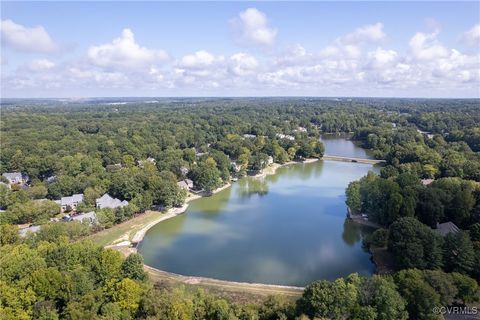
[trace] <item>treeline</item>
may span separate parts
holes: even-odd
[[[387,160],[389,166],[383,169],[383,176],[392,176],[399,173],[410,172],[422,178],[457,177],[471,180],[480,181],[480,156],[478,146],[480,142],[480,126],[473,128],[456,129],[448,132],[434,134],[432,133],[419,133],[416,126],[398,127],[394,128],[380,127],[359,128],[354,134],[353,139],[361,141],[366,148],[373,149],[376,157]],[[470,118],[466,113],[463,118]],[[474,131],[477,136],[471,136]]]
[[[137,254],[131,254],[126,259],[117,251],[102,248],[90,242],[70,242],[81,236],[83,226],[77,222],[70,224],[49,224],[37,233],[24,238],[19,238],[16,227],[9,225],[0,225],[0,319],[32,319],[178,319],[219,320],[321,319],[360,319],[364,320],[419,319],[442,319],[440,314],[435,313],[435,307],[475,302],[478,298],[478,286],[475,280],[456,272],[450,273],[434,270],[407,269],[390,276],[359,277],[356,273],[345,279],[340,278],[333,282],[325,281],[315,281],[306,288],[301,298],[296,301],[274,296],[267,298],[261,303],[240,303],[197,290],[186,291],[184,288],[152,283],[143,269],[143,258]]]
[[[396,269],[418,268],[424,272],[448,272],[449,277],[456,273],[471,277],[480,282],[480,168],[478,110],[468,109],[456,110],[443,105],[435,109],[412,110],[399,121],[392,121],[391,126],[374,126],[359,128],[354,134],[353,138],[360,141],[364,146],[373,150],[376,157],[384,159],[388,162],[380,171],[380,176],[371,172],[360,180],[350,183],[346,191],[347,198],[346,202],[353,214],[357,214],[383,227],[376,231],[365,240],[365,245],[376,252],[379,247],[388,250],[394,260]],[[441,289],[437,286],[434,291],[441,294]],[[435,305],[431,300],[425,307]],[[427,315],[417,317],[427,319]]]

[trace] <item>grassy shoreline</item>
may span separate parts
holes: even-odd
[[[255,283],[247,283],[221,280],[212,278],[187,276],[172,273],[160,270],[144,264],[144,269],[150,276],[153,281],[167,283],[173,285],[180,285],[195,288],[201,288],[210,292],[226,297],[243,300],[247,302],[258,301],[262,300],[271,295],[280,295],[294,299],[300,297],[304,288],[300,287]],[[153,211],[150,210],[129,220],[86,237],[86,239],[91,240],[107,248],[111,248],[120,252],[126,256],[137,251],[135,245],[142,241],[143,237],[150,228],[163,221],[167,220],[185,212],[190,202],[203,197],[205,195],[189,194],[183,207],[177,208],[171,208],[165,212]],[[257,178],[263,178],[270,175],[274,175],[278,168],[292,164],[307,163],[311,163],[320,160],[316,158],[312,158],[301,162],[293,161],[282,164],[275,163],[270,165],[264,169],[258,174],[250,177]],[[227,184],[213,191],[212,195],[232,186],[229,182]]]
[[[171,208],[164,212],[148,210],[143,214],[138,215],[129,220],[113,226],[111,228],[103,230],[88,236],[84,239],[92,240],[101,245],[108,248],[127,247],[140,242],[148,230],[156,224],[174,217],[185,212],[190,202],[205,196],[206,195],[195,194],[189,193],[184,205],[178,208]],[[306,163],[310,163],[320,160],[317,158],[310,158],[303,161],[290,161],[283,164],[274,163],[268,166],[259,173],[250,177],[257,178],[261,178],[275,174],[278,168],[293,164]],[[231,183],[227,183],[213,191],[212,195],[231,187]],[[132,248],[131,252],[136,252],[135,248]]]

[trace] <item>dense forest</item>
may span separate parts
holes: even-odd
[[[3,176],[0,191],[0,319],[354,319],[442,319],[433,307],[471,305],[479,300],[480,258],[480,108],[478,100],[265,98],[226,99],[160,99],[155,103],[143,103],[135,100],[122,104],[99,100],[74,102],[54,101],[7,101],[2,104],[0,172],[22,172],[27,178],[25,184],[12,184]],[[168,207],[181,206],[187,194],[176,182],[191,178],[196,189],[208,193],[237,177],[261,171],[271,161],[278,163],[324,156],[325,150],[318,137],[326,133],[351,133],[353,138],[386,162],[378,175],[372,172],[347,187],[347,203],[353,214],[366,214],[370,221],[382,226],[364,242],[367,248],[382,248],[394,257],[395,272],[365,278],[355,274],[332,282],[320,280],[309,285],[297,302],[273,296],[260,303],[245,304],[200,291],[188,292],[181,288],[157,285],[144,274],[142,257],[136,254],[125,258],[119,253],[82,240],[87,235],[131,218],[154,206]],[[98,224],[49,222],[59,214],[59,205],[52,200],[83,193],[83,201],[75,210],[82,212],[96,210]],[[95,209],[95,200],[105,193],[130,203],[118,209]],[[458,225],[458,232],[441,236],[435,230],[442,222]],[[20,237],[17,224],[43,225],[38,232]]]

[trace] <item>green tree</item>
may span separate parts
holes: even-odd
[[[317,317],[342,318],[348,316],[352,311],[356,303],[357,295],[357,288],[353,285],[340,278],[333,282],[323,281],[316,281],[307,286],[302,296],[297,302],[297,310],[299,314],[303,313],[311,317]]]
[[[453,272],[457,272],[466,274],[470,274],[473,270],[475,266],[475,255],[473,245],[467,232],[461,231],[457,233],[450,233],[446,235],[443,247],[443,255],[444,267],[446,271]]]
[[[393,254],[397,264],[402,268],[425,268],[432,269],[439,268],[442,264],[441,237],[429,228],[414,218],[406,217],[398,220],[391,225],[389,231],[389,239],[388,241],[389,249]]]
[[[133,280],[144,281],[147,277],[147,275],[143,269],[143,257],[136,253],[131,253],[122,263],[121,268],[121,272],[123,276],[129,278]]]
[[[14,244],[19,243],[20,239],[18,231],[18,227],[13,225],[7,224],[0,224],[0,246],[3,246],[9,244]]]
[[[424,279],[420,270],[414,269],[409,270],[402,270],[395,275],[395,281],[401,294],[405,299],[407,303],[407,309],[411,318],[414,319],[424,320],[437,319],[442,319],[442,316],[434,312],[434,307],[441,307],[440,296],[435,291]]]
[[[203,162],[199,163],[197,167],[193,171],[192,175],[194,183],[198,188],[205,190],[205,192],[210,193],[215,189],[221,185],[221,180],[220,173],[217,167],[215,160],[212,158],[208,158]]]
[[[359,181],[352,181],[354,182],[350,182],[346,190],[346,199],[347,197],[346,203],[347,205],[353,213],[359,213],[361,210],[362,201],[360,191],[361,185]]]
[[[364,319],[359,316],[366,316],[366,319],[370,318],[380,320],[387,320],[392,319],[405,320],[409,317],[406,311],[406,303],[402,296],[397,292],[395,284],[382,277],[374,275],[370,278],[364,280],[359,289],[360,295],[359,299],[362,306],[359,315],[356,311],[356,319]]]

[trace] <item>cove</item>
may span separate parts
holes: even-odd
[[[345,189],[348,183],[365,175],[369,170],[378,171],[372,165],[321,160],[313,163],[293,164],[279,168],[275,174],[264,178],[244,177],[230,187],[210,197],[193,200],[185,213],[160,223],[149,230],[137,249],[143,256],[147,265],[163,270],[184,275],[207,277],[233,281],[285,285],[303,286],[317,279],[331,280],[356,272],[362,275],[370,275],[374,270],[369,254],[362,249],[361,239],[373,230],[346,220]],[[326,153],[330,155],[368,157],[367,152],[343,137],[329,136],[322,138],[326,146]]]

